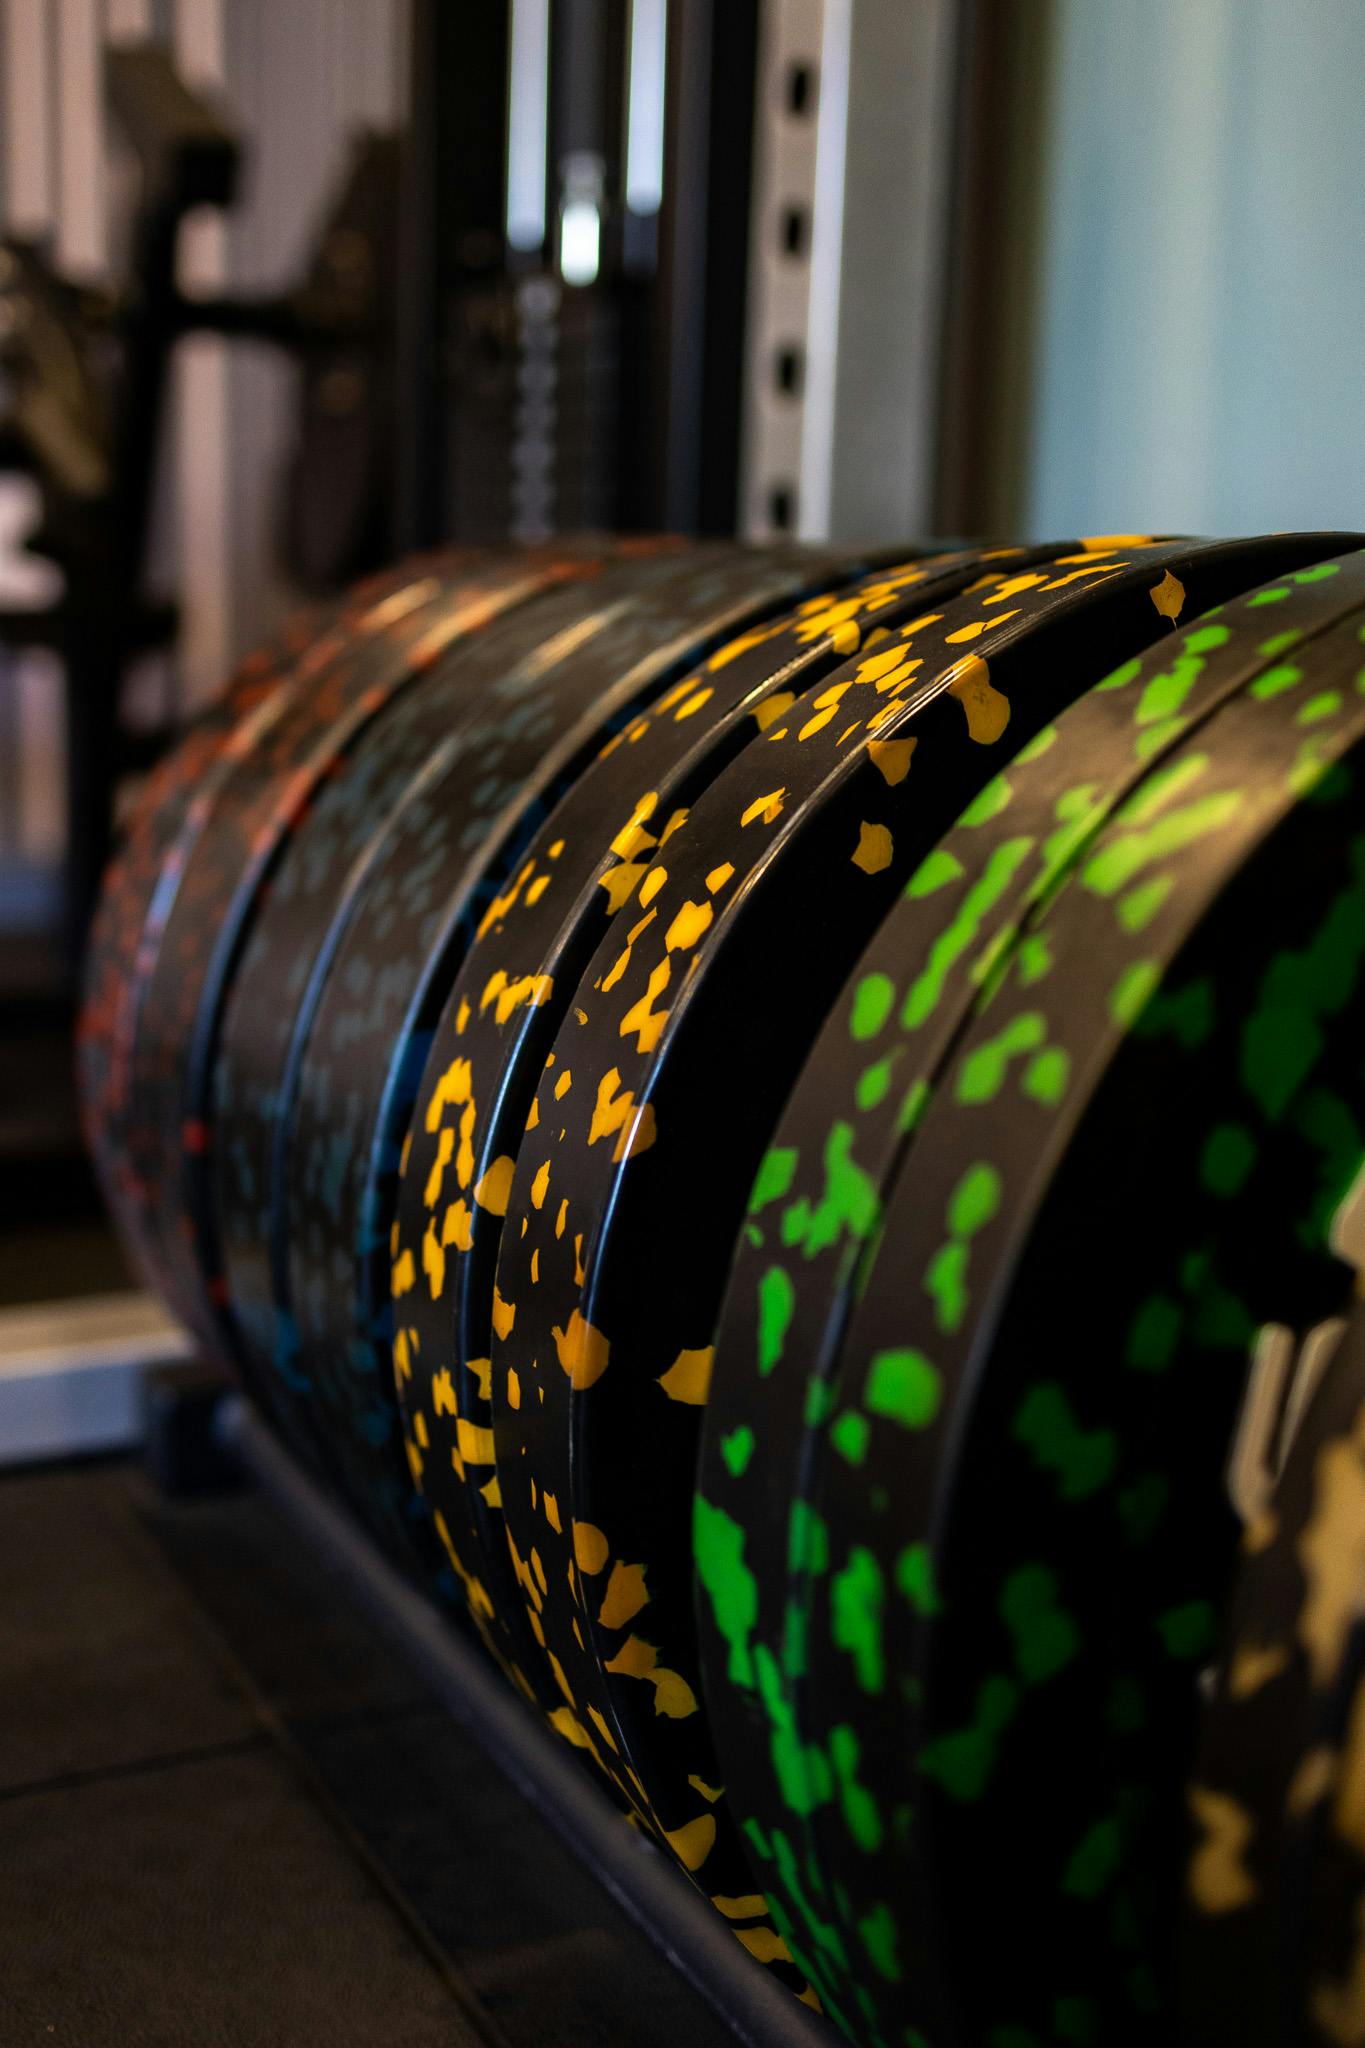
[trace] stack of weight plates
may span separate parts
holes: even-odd
[[[1031,547],[877,552],[606,542],[424,561],[368,587],[249,667],[136,809],[93,935],[82,1057],[90,1135],[115,1213],[150,1280],[295,1449],[483,1644],[517,1690],[711,1899],[751,1954],[868,2048],[1293,2040],[1365,2041],[1365,1743],[1357,1605],[1365,1579],[1365,1340],[1339,1342],[1365,1249],[1365,876],[1365,555],[1351,534],[1209,542],[1112,537]]]

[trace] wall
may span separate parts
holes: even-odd
[[[1365,383],[1361,371],[1365,276],[1360,251],[1365,211],[1365,127],[1359,101],[1365,70],[1365,9],[1344,0],[1198,0],[1054,0],[1055,64],[1039,175],[1043,233],[1022,524],[1035,533],[1128,529],[1223,531],[1360,523],[1365,512]]]

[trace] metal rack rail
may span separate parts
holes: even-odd
[[[839,2038],[827,2022],[792,1998],[749,1958],[718,1916],[646,1838],[629,1825],[562,1747],[487,1665],[477,1649],[454,1632],[435,1607],[403,1580],[356,1525],[299,1466],[244,1399],[225,1397],[216,1422],[220,1439],[236,1463],[277,1503],[439,1698],[687,1983],[709,2004],[746,2048],[833,2048]]]

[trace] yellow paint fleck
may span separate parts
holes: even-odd
[[[567,1217],[568,1204],[566,1199],[561,1200],[555,1223],[555,1235],[557,1239],[561,1239],[564,1233]]]
[[[700,1349],[680,1351],[672,1366],[658,1379],[658,1384],[670,1399],[689,1405],[703,1406],[707,1401],[714,1359],[714,1346]]]
[[[610,849],[620,860],[633,860],[640,851],[655,844],[654,836],[645,830],[645,823],[653,814],[659,801],[657,791],[651,790],[644,793],[636,802],[626,822],[610,842]]]
[[[395,1298],[399,1298],[415,1286],[415,1265],[410,1247],[404,1251],[394,1265],[392,1279],[392,1290]]]
[[[490,1165],[475,1187],[474,1198],[477,1204],[491,1214],[502,1217],[506,1214],[516,1164],[510,1155],[500,1155]]]
[[[1188,1875],[1189,1892],[1197,1908],[1210,1915],[1221,1915],[1236,1911],[1257,1897],[1257,1887],[1242,1859],[1254,1833],[1251,1817],[1235,1800],[1208,1787],[1192,1786],[1189,1797],[1192,1814],[1203,1836],[1192,1857]]]
[[[714,686],[707,686],[697,691],[684,702],[674,714],[675,722],[680,722],[692,716],[703,707],[714,696]]]
[[[460,1198],[446,1208],[441,1230],[441,1242],[443,1249],[453,1245],[462,1253],[470,1251],[473,1239],[472,1212],[464,1198]]]
[[[542,1506],[547,1522],[557,1534],[562,1534],[562,1525],[556,1496],[546,1490],[542,1497]]]
[[[970,738],[979,744],[992,744],[1002,736],[1009,722],[1010,710],[1008,699],[992,685],[986,661],[979,657],[971,657],[958,668],[949,687],[950,693],[962,704]]]
[[[455,1131],[447,1125],[440,1130],[437,1154],[424,1186],[423,1199],[426,1209],[434,1208],[439,1198],[445,1170],[453,1155],[455,1144]]]
[[[983,633],[1017,615],[1015,611],[998,615],[994,618],[976,620],[945,636],[945,644],[950,645],[966,644],[976,639]]]
[[[870,875],[883,871],[890,865],[893,857],[893,840],[889,829],[884,825],[862,821],[860,825],[859,843],[852,856],[853,863]]]
[[[689,807],[678,807],[671,813],[660,834],[659,846],[661,850],[671,838],[686,822],[689,815]]]
[[[606,1720],[595,1706],[589,1703],[588,1714],[603,1740],[614,1753],[619,1753],[619,1746]]]
[[[643,1567],[618,1560],[613,1566],[599,1612],[598,1620],[601,1626],[614,1630],[625,1626],[649,1601]]]
[[[514,1326],[515,1318],[515,1304],[504,1300],[495,1283],[493,1296],[492,1321],[494,1331],[499,1340],[505,1340]]]
[[[556,1081],[554,1089],[555,1100],[560,1100],[570,1089],[572,1085],[572,1074],[570,1069],[565,1068]]]
[[[740,822],[742,829],[759,820],[768,824],[773,823],[782,811],[786,790],[783,786],[756,799],[741,814]]]
[[[696,903],[689,899],[684,903],[670,924],[665,936],[665,946],[668,951],[685,950],[696,944],[713,921],[714,912],[709,902]]]
[[[665,1839],[679,1861],[688,1872],[694,1873],[702,1867],[714,1844],[717,1831],[715,1816],[706,1812],[677,1830],[665,1833]]]
[[[689,1774],[688,1781],[689,1785],[711,1803],[715,1803],[722,1795],[724,1788],[719,1786],[713,1787],[696,1774]]]
[[[646,907],[659,893],[667,882],[667,869],[661,866],[653,865],[641,885],[638,894],[638,900],[642,908]]]
[[[456,1417],[457,1438],[460,1456],[467,1464],[480,1465],[491,1465],[494,1461],[494,1446],[493,1433],[490,1428],[472,1423],[466,1417]]]
[[[531,1284],[534,1286],[539,1284],[539,1249],[537,1246],[532,1253],[530,1271]]]
[[[574,1308],[565,1327],[553,1326],[552,1335],[559,1362],[575,1390],[582,1391],[592,1386],[601,1376],[608,1364],[610,1347],[608,1340]]]
[[[471,1013],[471,1007],[467,997],[462,997],[457,1010],[455,1027],[457,1036],[463,1035],[468,1023]]]
[[[897,786],[907,778],[917,741],[915,737],[893,740],[869,739],[867,743],[868,757],[889,786]]]
[[[705,879],[708,892],[714,894],[727,884],[735,872],[733,863],[725,862],[709,871]]]
[[[776,691],[754,707],[751,714],[760,732],[764,732],[788,710],[795,701],[795,693],[791,691]]]
[[[1246,1644],[1238,1647],[1230,1666],[1228,1678],[1228,1691],[1231,1698],[1241,1700],[1251,1696],[1283,1670],[1288,1660],[1287,1649],[1278,1645],[1267,1646]]]
[[[667,989],[671,974],[670,961],[665,957],[651,972],[645,994],[628,1009],[619,1026],[619,1036],[626,1037],[636,1033],[638,1051],[643,1054],[654,1052],[668,1018],[668,1010],[654,1011],[654,1001]]]
[[[575,1561],[580,1571],[589,1575],[594,1575],[600,1572],[606,1564],[609,1553],[609,1545],[603,1532],[593,1524],[583,1521],[573,1521],[572,1528]]]
[[[598,877],[598,884],[606,891],[608,899],[608,914],[613,917],[624,907],[634,893],[640,878],[646,871],[646,863],[642,861],[618,862]]]
[[[526,1122],[525,1129],[529,1132],[538,1126],[540,1119],[539,1105],[538,1098],[534,1098]]]
[[[548,1157],[538,1170],[532,1180],[530,1193],[533,1206],[538,1210],[542,1207],[548,1188],[551,1170],[551,1162]]]
[[[783,1937],[773,1927],[742,1928],[736,1927],[734,1931],[737,1939],[758,1961],[765,1964],[780,1961],[791,1962],[791,1953]]]
[[[509,1368],[507,1373],[506,1386],[508,1406],[514,1411],[519,1410],[521,1403],[521,1389],[519,1376],[514,1368]]]
[[[534,906],[541,900],[549,886],[551,878],[549,874],[545,874],[536,878],[529,886],[526,892],[526,902],[528,906]]]
[[[1325,1746],[1318,1746],[1306,1753],[1301,1759],[1290,1781],[1285,1798],[1286,1810],[1291,1816],[1299,1817],[1311,1811],[1330,1791],[1336,1774],[1337,1759],[1334,1750]]]

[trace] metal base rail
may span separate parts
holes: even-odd
[[[827,2022],[791,1996],[751,1959],[717,1914],[647,1838],[625,1820],[567,1751],[432,1604],[404,1580],[348,1515],[305,1473],[246,1400],[234,1395],[223,1399],[217,1426],[224,1448],[281,1508],[347,1587],[360,1606],[414,1666],[447,1708],[690,1986],[705,2000],[746,2048],[834,2048],[842,2041]]]

